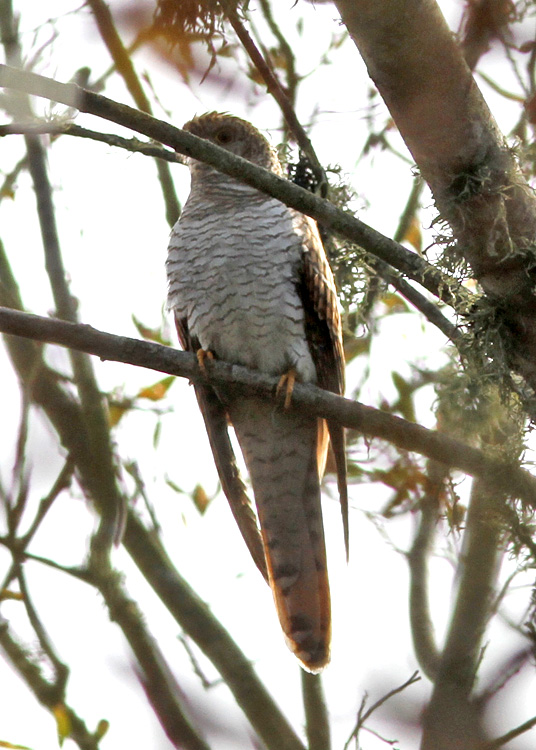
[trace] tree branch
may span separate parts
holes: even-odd
[[[144,155],[174,163],[184,164],[183,158],[174,151],[169,150],[162,146],[143,141],[136,138],[129,139],[110,133],[103,133],[85,128],[69,122],[50,120],[52,121],[35,121],[27,123],[18,122],[0,126],[0,137],[14,134],[31,135],[49,134],[54,135],[67,135],[89,139],[126,150],[132,153],[140,153]]]
[[[306,409],[311,413],[334,420],[367,436],[386,440],[405,450],[414,451],[492,483],[495,489],[509,496],[519,497],[536,509],[536,479],[512,461],[498,460],[460,441],[365,405],[338,396],[311,385],[296,384],[292,396],[291,408]],[[0,307],[0,331],[41,341],[79,349],[104,359],[122,362],[198,381],[208,377],[210,381],[230,388],[239,387],[267,399],[273,399],[278,379],[239,366],[217,361],[206,362],[206,376],[200,369],[195,355],[157,344],[101,332],[88,325],[73,324]]]
[[[471,303],[471,295],[458,284],[414,253],[369,227],[348,213],[338,209],[331,203],[266,170],[211,143],[129,107],[82,88],[73,83],[62,84],[45,77],[0,65],[0,85],[49,99],[114,122],[141,133],[168,146],[185,155],[199,160],[276,198],[287,205],[310,216],[339,234],[359,244],[365,249],[416,281],[446,303],[455,306],[463,313]]]
[[[480,748],[482,750],[496,750],[533,728],[536,724],[536,716],[535,716],[501,736],[489,742]]]
[[[419,526],[411,548],[407,555],[410,577],[409,608],[412,640],[418,663],[426,676],[433,681],[436,675],[441,653],[437,646],[429,603],[429,589],[428,560],[432,549],[436,526],[439,520],[440,510],[440,494],[443,489],[449,469],[443,464],[429,460],[427,474],[427,491],[419,503],[420,519]]]
[[[70,357],[79,398],[86,436],[94,462],[99,466],[98,479],[107,502],[101,504],[101,514],[107,519],[111,542],[121,526],[122,508],[122,497],[116,485],[116,478],[107,420],[91,361],[84,353],[70,350]],[[73,323],[77,322],[77,305],[71,294],[63,262],[47,165],[42,140],[37,136],[27,134],[25,138],[28,160],[28,167],[35,189],[39,222],[45,258],[45,264],[58,316]],[[6,42],[6,55],[17,67],[22,67],[22,54],[17,35],[11,0],[0,0],[0,26],[3,38]],[[31,104],[28,96],[19,97],[19,105],[27,118],[32,116]]]
[[[502,555],[500,509],[504,499],[478,479],[473,485],[464,536],[460,577],[455,606],[446,641],[437,669],[433,694],[425,714],[421,750],[449,750],[453,747],[472,748],[485,740],[479,707],[470,698],[481,654],[482,642],[494,599],[496,580]]]
[[[401,692],[421,679],[417,670],[401,685],[391,690],[374,703],[370,708],[365,711],[365,708],[368,696],[365,694],[361,703],[356,724],[350,736],[344,746],[344,750],[348,749],[352,739],[357,739],[360,731],[369,717],[382,705],[393,696]]]
[[[308,743],[308,750],[331,750],[332,745],[331,742],[329,716],[325,700],[323,688],[322,677],[320,674],[312,674],[301,669],[301,679],[305,713],[305,724]]]
[[[124,537],[125,547],[148,582],[180,626],[208,657],[219,672],[254,729],[269,750],[305,750],[304,746],[264,686],[257,677],[251,664],[223,626],[211,613],[208,607],[173,567],[163,548],[153,534],[145,528],[134,512],[130,509]]]
[[[505,330],[502,338],[510,366],[517,368],[536,391],[536,306],[534,300],[533,249],[536,232],[536,196],[519,169],[512,151],[501,134],[450,30],[435,0],[387,0],[380,4],[362,0],[335,0],[341,16],[423,177],[428,182],[442,218],[448,221],[459,244],[458,249],[468,263],[492,303],[499,307]]]
[[[187,750],[210,750],[209,746],[198,733],[185,713],[183,695],[160,649],[145,624],[143,616],[136,603],[127,594],[121,582],[122,575],[112,568],[108,554],[99,554],[99,545],[92,544],[92,549],[89,565],[89,581],[102,595],[112,620],[116,622],[123,632],[135,656],[141,672],[140,677],[145,688],[147,696],[165,732],[175,747]]]

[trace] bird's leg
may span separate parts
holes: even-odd
[[[284,409],[288,409],[290,405],[292,394],[297,377],[297,373],[295,369],[290,369],[281,376],[276,388],[276,396],[279,396],[284,390],[285,392]]]
[[[214,355],[212,351],[203,349],[204,348],[199,348],[196,352],[196,356],[198,361],[199,367],[206,376],[206,360],[214,360]]]

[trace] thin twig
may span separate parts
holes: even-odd
[[[284,68],[286,75],[287,87],[288,95],[293,107],[295,106],[295,101],[297,88],[299,81],[299,77],[296,72],[295,61],[295,56],[291,46],[274,19],[271,6],[268,0],[260,0],[260,7],[266,21],[270,30],[277,40],[279,44],[279,48],[285,60]]]
[[[533,728],[536,724],[536,716],[529,720],[528,720],[522,724],[506,733],[500,737],[493,740],[482,746],[479,750],[494,750],[503,746],[512,740]]]
[[[60,696],[64,697],[69,675],[69,669],[59,658],[53,645],[49,635],[44,626],[33,604],[27,584],[22,566],[19,561],[17,564],[17,576],[24,605],[31,625],[37,637],[40,646],[42,650],[47,656],[54,670],[54,684]]]
[[[115,134],[98,132],[73,124],[75,123],[50,120],[52,121],[38,121],[27,123],[13,123],[5,125],[0,125],[0,137],[15,134],[30,134],[37,135],[41,134],[62,135],[68,135],[93,140],[107,145],[124,149],[132,153],[140,153],[144,155],[174,163],[183,164],[184,160],[180,155],[159,145],[141,141],[137,138],[127,139]]]
[[[240,19],[233,3],[228,0],[219,0],[231,25],[255,67],[262,77],[269,92],[277,102],[286,121],[300,148],[307,155],[320,187],[320,194],[325,196],[327,191],[327,177],[310,140],[302,126],[296,114],[291,101],[283,89],[273,70],[263,56]]]
[[[442,313],[436,303],[430,301],[399,274],[388,264],[376,258],[369,256],[367,260],[367,264],[376,271],[376,272],[387,284],[392,286],[448,338],[454,343],[461,337],[462,332],[457,326],[449,321]]]
[[[475,705],[485,708],[489,703],[506,684],[513,677],[520,672],[525,665],[530,662],[533,655],[533,650],[531,646],[528,648],[520,649],[506,660],[501,662],[498,666],[494,667],[494,675],[488,679],[488,684],[485,689],[480,691],[473,699]]]
[[[23,559],[39,563],[59,571],[89,584],[92,584],[92,575],[87,567],[73,566],[65,566],[55,561],[36,554],[25,551],[20,554]],[[18,552],[18,549],[13,545],[13,541],[7,537],[0,536],[0,545],[13,552]],[[0,591],[4,588],[0,586]]]
[[[353,730],[344,746],[344,750],[347,750],[352,740],[357,738],[360,730],[364,728],[364,724],[371,715],[375,711],[388,700],[395,695],[401,692],[413,684],[421,680],[417,670],[403,684],[398,687],[391,690],[372,705],[366,712],[365,708],[368,696],[365,694],[362,700],[358,714],[356,725]]]
[[[199,679],[204,689],[209,689],[217,684],[221,684],[221,680],[210,681],[205,675],[195,655],[187,637],[183,634],[179,634],[178,639],[186,652],[190,662],[193,671]]]
[[[28,530],[19,541],[21,550],[25,549],[33,537],[42,521],[54,502],[62,491],[68,488],[72,480],[74,469],[74,463],[71,457],[68,457],[58,476],[49,492],[41,501],[36,514]]]

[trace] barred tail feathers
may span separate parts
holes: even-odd
[[[289,648],[309,671],[318,672],[330,661],[331,609],[324,536],[321,511],[317,457],[318,429],[317,419],[276,409],[271,404],[252,399],[242,399],[230,405],[229,412],[251,477],[261,529],[269,579],[279,618]]]

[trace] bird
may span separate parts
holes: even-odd
[[[191,173],[191,191],[169,241],[167,262],[168,308],[172,310],[181,348],[196,353],[203,370],[211,357],[279,377],[286,403],[273,403],[253,395],[245,395],[198,380],[194,386],[222,487],[252,558],[270,586],[285,641],[304,669],[317,674],[330,662],[331,634],[331,607],[320,490],[330,438],[336,464],[346,546],[348,550],[348,508],[344,428],[339,425],[287,407],[294,381],[313,384],[343,396],[344,392],[344,359],[341,322],[334,278],[315,222],[306,215],[192,157],[185,158]],[[209,112],[192,118],[183,129],[282,177],[281,163],[267,139],[250,122],[226,113]],[[255,512],[240,475],[228,428],[233,427],[249,475],[255,502]]]

